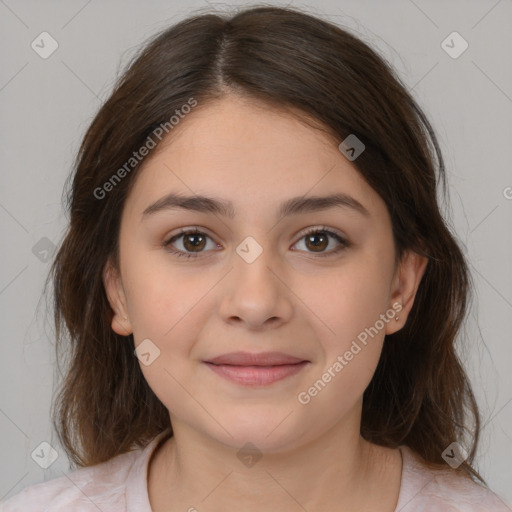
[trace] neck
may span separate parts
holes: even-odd
[[[359,430],[342,425],[337,425],[321,437],[309,442],[300,443],[284,451],[259,453],[247,451],[240,453],[240,449],[223,444],[173,418],[174,436],[166,441],[155,455],[151,463],[148,484],[150,500],[154,512],[181,510],[206,510],[217,512],[238,508],[248,512],[272,509],[292,512],[300,509],[332,511],[372,510],[393,511],[397,501],[401,474],[401,459],[398,451],[376,446],[360,437]]]

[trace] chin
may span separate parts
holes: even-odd
[[[251,450],[253,446],[256,451],[270,453],[278,453],[290,448],[298,443],[303,434],[287,417],[291,410],[283,413],[281,408],[278,414],[243,413],[217,417],[218,421],[226,428],[227,432],[216,424],[215,432],[210,432],[210,435],[221,443],[238,451]]]

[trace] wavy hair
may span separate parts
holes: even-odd
[[[154,436],[171,427],[168,411],[147,385],[134,352],[133,336],[120,336],[111,329],[112,313],[102,281],[102,272],[110,257],[118,264],[118,240],[122,207],[141,166],[137,165],[100,200],[95,192],[142,146],[150,133],[193,97],[200,107],[229,94],[241,94],[311,121],[339,143],[352,133],[364,142],[366,149],[352,164],[385,202],[389,211],[398,258],[408,249],[428,257],[428,264],[406,324],[400,331],[386,337],[378,367],[363,397],[361,435],[370,442],[389,447],[407,445],[431,465],[445,465],[441,453],[454,441],[467,439],[468,457],[458,470],[485,482],[473,467],[480,427],[479,411],[471,386],[457,353],[457,343],[473,287],[467,263],[454,234],[441,213],[436,194],[440,186],[446,197],[445,168],[436,135],[424,113],[384,58],[348,30],[297,9],[255,6],[233,13],[197,13],[157,34],[143,46],[117,81],[108,100],[102,105],[86,132],[76,158],[67,197],[69,226],[51,267],[47,282],[52,278],[58,361],[66,370],[52,407],[53,425],[72,464],[89,467],[136,448],[145,446]]]

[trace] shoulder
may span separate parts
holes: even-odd
[[[433,469],[426,465],[418,455],[408,447],[400,446],[403,459],[402,481],[398,504],[395,510],[403,512],[417,512],[435,510],[439,512],[511,512],[511,508],[505,501],[492,491],[467,476],[448,467],[444,469]]]
[[[102,512],[118,511],[125,503],[125,489],[128,476],[136,461],[141,456],[142,450],[136,450],[120,455],[108,461],[91,467],[81,468],[61,477],[27,487],[23,490],[6,501],[0,504],[0,512],[47,512],[62,512],[67,511],[85,512],[102,510]]]

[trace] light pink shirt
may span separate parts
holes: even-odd
[[[148,463],[159,442],[167,438],[166,432],[162,432],[151,441],[145,448],[132,451],[118,456],[104,463],[76,470],[67,475],[38,484],[29,486],[0,505],[0,512],[152,512],[148,496],[147,479]],[[400,448],[403,459],[402,479],[398,502],[395,512],[512,512],[512,507],[489,490],[464,477],[454,474],[451,469],[434,471],[424,466],[412,450],[402,445]],[[199,502],[190,506],[200,511],[202,507]]]

